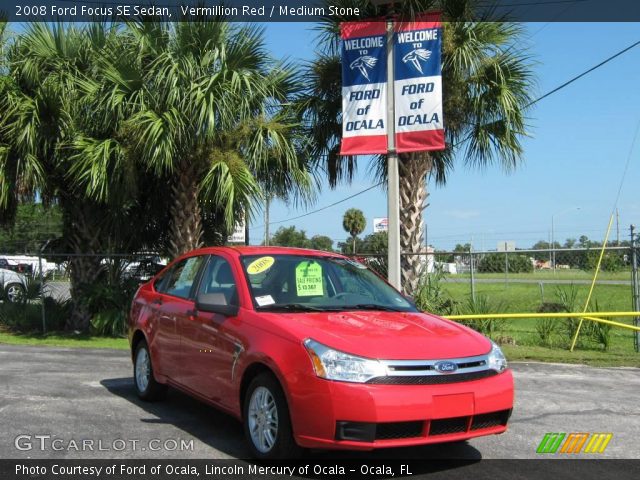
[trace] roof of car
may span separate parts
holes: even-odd
[[[275,254],[298,255],[331,256],[338,256],[343,257],[340,253],[301,248],[273,246],[221,246],[217,247],[206,247],[189,252],[188,255],[200,253],[202,254],[213,253],[223,251],[240,255],[262,255]]]

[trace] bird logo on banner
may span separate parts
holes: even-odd
[[[373,69],[378,61],[376,57],[365,55],[358,58],[351,63],[348,67],[353,70],[357,68],[364,77],[369,81],[370,81],[369,73],[367,69]]]
[[[402,61],[405,63],[411,62],[412,65],[416,68],[419,73],[424,73],[422,67],[421,61],[426,61],[431,57],[431,52],[432,51],[420,48],[414,50],[403,56]]]

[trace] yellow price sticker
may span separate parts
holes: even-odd
[[[254,275],[262,273],[269,269],[273,265],[275,261],[274,257],[269,256],[265,256],[255,260],[247,266],[247,273],[250,275]]]

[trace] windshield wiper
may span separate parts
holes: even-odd
[[[368,303],[364,303],[360,304],[352,305],[347,305],[343,308],[346,310],[354,309],[355,310],[378,310],[385,311],[400,312],[404,310],[402,310],[387,306],[378,304]]]
[[[276,304],[258,307],[260,311],[279,311],[302,312],[316,312],[323,311],[323,309],[316,307],[301,304],[297,303],[287,304],[280,305]]]

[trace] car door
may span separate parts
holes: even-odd
[[[192,315],[184,319],[181,328],[184,370],[180,381],[190,389],[220,404],[231,405],[233,379],[236,361],[244,349],[242,340],[238,337],[239,317],[226,317],[220,314],[198,311],[194,311]],[[204,269],[197,293],[219,294],[228,305],[239,305],[239,299],[236,278],[230,261],[221,256],[212,255]]]
[[[174,381],[179,381],[181,366],[181,338],[179,329],[180,321],[185,318],[194,307],[192,292],[194,285],[202,266],[205,262],[206,256],[201,255],[186,258],[176,263],[169,271],[158,287],[159,291],[157,297],[150,301],[153,312],[156,329],[154,343],[158,372]]]

